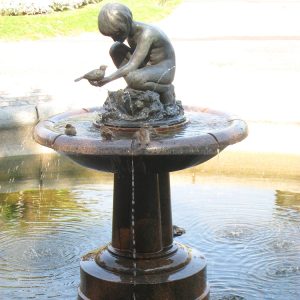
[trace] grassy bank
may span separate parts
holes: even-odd
[[[16,16],[0,16],[0,39],[5,40],[40,39],[57,36],[75,35],[84,32],[90,32],[97,31],[97,17],[100,9],[106,2],[113,2],[105,0],[97,4],[92,4],[79,9],[61,12],[58,12],[46,15]],[[150,22],[158,21],[171,13],[175,6],[183,0],[140,0],[136,1],[132,0],[121,0],[116,2],[123,3],[131,8],[135,20]]]

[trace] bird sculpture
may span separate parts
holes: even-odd
[[[98,68],[100,69],[95,69],[76,79],[75,78],[75,82],[77,82],[83,79],[85,79],[93,81],[99,81],[103,79],[105,75],[105,72],[107,67],[106,65],[102,65]]]
[[[66,124],[65,129],[65,134],[69,136],[76,136],[77,132],[76,133],[76,129],[73,125],[69,124]]]
[[[175,225],[173,225],[173,236],[175,237],[180,236],[185,233],[186,233],[185,229],[177,226]]]
[[[100,127],[100,131],[101,135],[105,140],[109,140],[110,141],[115,137],[114,133],[106,126],[105,125],[101,125]]]
[[[136,141],[138,145],[144,147],[149,145],[150,143],[150,130],[147,128],[140,128],[139,130],[134,133],[133,137]]]

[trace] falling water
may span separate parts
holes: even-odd
[[[129,99],[129,104],[131,112],[132,116],[133,114],[133,109],[132,100],[129,92],[127,91],[125,91],[125,94],[128,95]]]
[[[218,145],[217,150],[217,156],[216,154],[217,162],[216,175],[219,176],[220,174],[220,168],[221,170],[220,165],[221,167],[220,161],[220,157],[221,147],[219,142],[217,138],[213,133],[209,132],[206,133],[213,137],[217,144]]]
[[[132,243],[132,247],[133,267],[133,287],[134,285],[133,292],[133,300],[136,300],[135,290],[136,282],[136,249],[135,230],[135,180],[134,175],[135,177],[134,166],[134,161],[133,154],[132,152],[131,161],[131,165],[132,185],[132,193],[131,212],[131,223]],[[132,142],[132,147],[131,151],[133,151],[133,144]]]
[[[166,74],[172,70],[176,68],[175,64],[174,66],[173,66],[165,71],[159,78],[153,90],[154,91],[156,91],[156,88],[157,86]]]
[[[58,157],[57,162],[57,170],[61,169],[60,168],[60,160]],[[60,172],[57,172],[56,180],[59,181],[60,179]]]

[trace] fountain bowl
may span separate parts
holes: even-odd
[[[187,113],[191,112],[201,118],[201,115],[209,115],[218,119],[222,120],[224,126],[220,128],[200,128],[197,133],[197,127],[192,135],[177,136],[176,134],[183,129],[189,131],[189,120],[180,124],[168,126],[162,126],[155,129],[159,134],[159,138],[153,138],[147,147],[132,147],[132,133],[139,128],[125,128],[115,127],[113,130],[120,132],[120,137],[111,141],[104,140],[97,131],[97,125],[90,125],[94,127],[94,134],[91,136],[84,136],[80,134],[73,136],[69,136],[63,133],[62,126],[57,126],[57,124],[64,124],[68,122],[76,121],[77,118],[82,119],[85,115],[89,115],[93,124],[92,116],[96,114],[101,109],[93,108],[76,110],[59,114],[40,122],[36,127],[34,133],[34,139],[40,144],[51,148],[60,153],[66,155],[76,162],[86,167],[101,171],[114,173],[129,167],[132,157],[141,162],[148,171],[159,172],[168,172],[175,171],[191,167],[202,163],[212,158],[228,146],[236,143],[244,139],[248,135],[247,125],[244,121],[233,115],[206,108],[192,107],[185,107]]]

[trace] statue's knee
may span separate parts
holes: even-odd
[[[127,74],[125,79],[128,86],[128,87],[132,88],[136,88],[134,87],[135,85],[135,80],[134,80],[135,78],[133,74],[131,73],[128,74],[128,76]]]
[[[112,57],[116,57],[116,55],[122,50],[120,50],[122,46],[120,45],[123,45],[119,42],[115,42],[111,47],[109,51],[110,56]]]
[[[131,72],[126,76],[126,80],[127,84],[130,88],[137,89],[142,89],[144,84],[144,82],[143,77],[138,75],[138,72]]]

